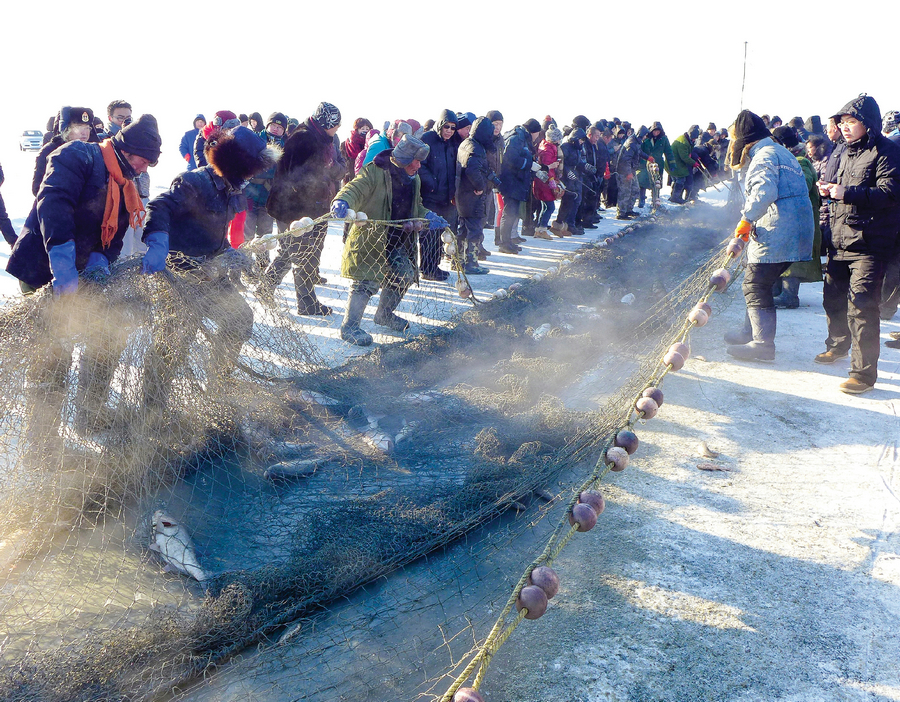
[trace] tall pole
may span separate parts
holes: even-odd
[[[741,94],[740,111],[743,111],[743,107],[744,91],[746,76],[747,54],[747,50],[748,42],[745,41],[745,48],[743,69],[742,86]]]

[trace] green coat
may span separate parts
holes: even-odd
[[[659,138],[655,140],[648,136],[642,143],[642,150],[648,157],[652,156],[660,169],[660,173],[663,173],[663,167],[668,168],[668,164],[672,163],[674,159],[673,151],[669,141],[665,134],[661,134]],[[639,184],[640,187],[650,189],[652,185],[647,166],[647,162],[642,160],[641,167],[638,172]]]
[[[691,157],[692,145],[685,134],[682,134],[672,142],[673,160],[667,163],[667,169],[672,177],[674,179],[687,177],[691,174],[694,161]]]
[[[341,275],[354,280],[383,282],[390,271],[387,265],[387,245],[388,227],[372,221],[387,221],[391,220],[392,188],[390,173],[373,161],[362,168],[358,175],[338,192],[334,200],[345,200],[351,209],[364,212],[371,222],[363,224],[355,223],[351,228],[346,239],[342,258]],[[417,233],[405,232],[400,235],[401,243],[415,270],[418,270]],[[421,183],[417,174],[414,178],[412,218],[424,218],[428,210],[423,206],[420,193]]]
[[[818,282],[823,280],[822,269],[820,258],[822,237],[819,220],[820,197],[816,183],[818,176],[812,163],[805,156],[796,156],[805,177],[813,210],[814,232],[812,260],[793,263],[788,270],[783,273],[781,277],[797,277],[802,282]]]

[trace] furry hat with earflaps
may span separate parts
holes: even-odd
[[[215,172],[233,186],[238,186],[243,182],[267,170],[276,164],[283,151],[276,145],[270,144],[248,128],[239,126],[227,130],[218,128],[208,135],[204,150],[206,159]]]

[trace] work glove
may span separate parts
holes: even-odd
[[[429,224],[429,229],[435,229],[440,230],[449,226],[449,223],[442,217],[428,210],[425,217]]]
[[[566,175],[567,179],[573,181],[577,181],[577,176],[575,172],[573,171],[568,171]]]
[[[752,223],[744,219],[742,219],[737,226],[735,230],[735,237],[743,239],[745,242],[748,241],[753,227]]]
[[[87,264],[82,272],[82,276],[96,283],[105,283],[111,273],[109,266],[109,261],[104,254],[97,252],[92,252],[89,256]]]
[[[75,263],[75,243],[73,239],[65,243],[50,248],[48,254],[52,275],[52,288],[55,297],[73,294],[78,290],[78,274]]]
[[[584,168],[585,168],[586,172],[590,173],[591,174],[596,174],[597,170],[595,165],[589,164],[585,164]]]
[[[169,250],[169,235],[165,232],[159,231],[155,231],[148,234],[144,237],[144,243],[148,246],[148,250],[144,255],[142,261],[142,273],[147,274],[151,274],[163,271],[166,267],[166,261]]]
[[[342,200],[336,200],[332,202],[331,208],[331,212],[336,218],[343,219],[346,217],[349,209],[349,205],[346,201]]]

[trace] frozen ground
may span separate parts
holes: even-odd
[[[705,700],[777,700],[787,702],[846,700],[900,700],[900,479],[897,475],[898,411],[900,404],[900,353],[884,348],[876,390],[858,398],[840,393],[836,386],[846,375],[848,360],[827,367],[812,364],[812,356],[824,349],[825,321],[821,306],[821,285],[803,285],[799,310],[778,312],[777,361],[768,365],[733,362],[725,355],[721,335],[743,315],[739,290],[732,304],[692,336],[693,356],[682,371],[665,379],[666,401],[658,416],[637,429],[642,442],[628,469],[606,481],[607,508],[594,532],[577,536],[556,563],[563,587],[542,620],[524,622],[494,660],[482,689],[490,702]],[[621,224],[607,219],[587,236],[549,242],[529,240],[521,256],[494,255],[488,262],[493,274],[472,279],[477,291],[490,292],[550,265],[588,239],[607,236]],[[346,289],[338,277],[340,231],[330,230],[321,272],[331,281],[319,290],[323,300],[336,302],[339,314],[308,324],[333,364],[357,351],[336,340]],[[2,161],[8,180],[1,191],[18,226],[30,207],[30,154],[8,154]],[[445,315],[464,308],[449,286],[429,284],[424,293],[446,301],[433,307]],[[574,407],[596,407],[597,390],[588,377],[567,400]],[[721,455],[715,459],[699,457],[696,447],[702,440]],[[17,294],[15,283],[2,273],[0,293]],[[265,699],[236,692],[215,699]],[[900,327],[894,320],[882,326],[883,337]],[[415,332],[442,319],[418,320]],[[703,463],[726,469],[714,472],[697,469]],[[281,292],[287,305],[292,292],[286,283]],[[382,344],[398,337],[376,336]],[[371,309],[363,325],[371,330]]]

